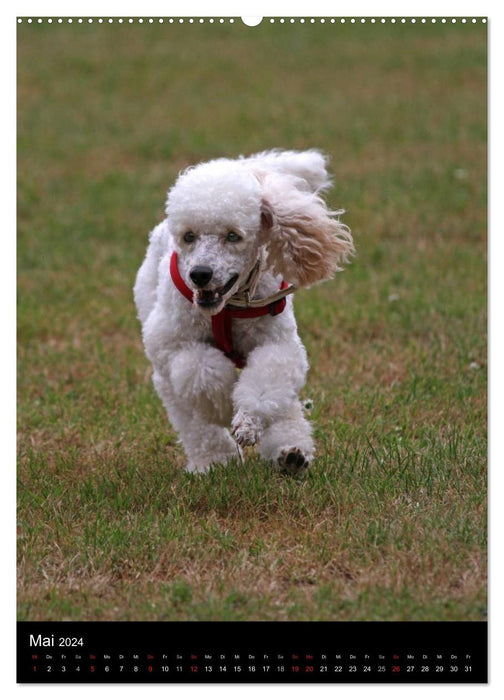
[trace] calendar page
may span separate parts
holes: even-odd
[[[17,679],[19,683],[486,683],[487,679],[487,175],[487,19],[480,16],[267,16],[260,18],[179,16],[31,16],[17,17],[18,291],[18,510]]]

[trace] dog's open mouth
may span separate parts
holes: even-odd
[[[205,309],[211,309],[218,306],[222,301],[223,297],[232,289],[238,279],[239,274],[234,274],[223,287],[211,290],[205,290],[201,289],[197,290],[195,298],[197,305]]]

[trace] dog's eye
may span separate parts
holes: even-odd
[[[226,240],[233,243],[241,241],[242,239],[240,235],[233,231],[231,231],[227,233]]]
[[[190,243],[194,242],[196,238],[195,234],[191,231],[189,231],[185,233],[183,237],[184,242],[189,243]]]

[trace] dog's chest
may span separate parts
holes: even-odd
[[[274,316],[268,315],[252,318],[240,318],[234,317],[224,325],[229,325],[223,333],[221,323],[215,323],[215,318],[202,312],[180,295],[176,295],[172,300],[178,307],[176,327],[172,326],[172,332],[179,338],[183,338],[187,341],[203,342],[213,347],[237,353],[245,359],[257,347],[266,343],[276,343],[290,339],[296,328],[292,305],[292,299],[288,297],[286,308],[278,315]],[[271,281],[264,289],[260,289],[261,298],[271,294],[279,285],[273,277]]]
[[[245,357],[256,347],[263,344],[269,339],[273,339],[275,335],[275,320],[271,317],[261,317],[254,319],[241,319],[237,318],[232,320],[232,331],[233,345],[235,350]]]

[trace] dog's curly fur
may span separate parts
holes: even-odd
[[[326,169],[327,158],[317,151],[271,151],[236,160],[218,159],[192,167],[181,173],[167,198],[166,218],[152,231],[146,257],[138,273],[134,290],[146,353],[154,368],[153,382],[186,452],[188,471],[206,472],[212,464],[223,463],[240,456],[242,446],[257,445],[260,455],[281,469],[296,473],[304,470],[315,455],[311,429],[298,398],[308,370],[306,351],[298,335],[291,296],[280,315],[233,319],[234,347],[247,361],[240,373],[230,359],[215,346],[210,317],[220,312],[245,286],[256,263],[261,266],[253,298],[264,299],[278,291],[282,279],[296,287],[308,286],[331,277],[355,252],[349,228],[338,220],[342,211],[329,211],[320,194],[330,185]],[[178,269],[183,280],[193,293],[192,305],[176,288],[170,273],[170,261],[174,250],[178,256]],[[195,270],[204,270],[208,279],[198,278]]]

